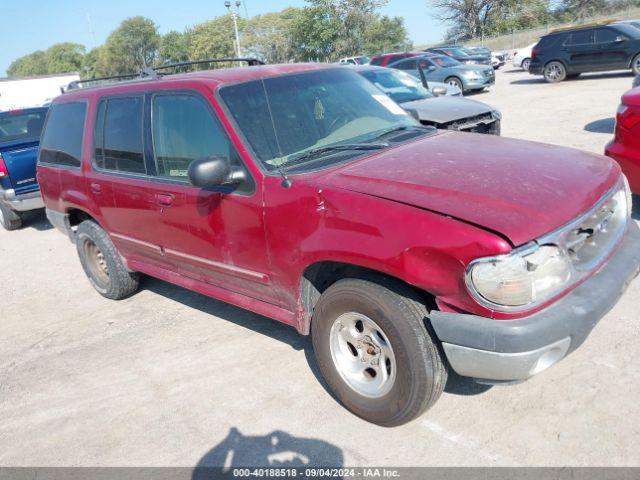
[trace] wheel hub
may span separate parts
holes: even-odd
[[[396,364],[394,352],[384,331],[371,319],[364,315],[351,311],[340,316],[335,321],[330,332],[330,346],[332,359],[335,367],[343,380],[348,386],[361,395],[372,398],[377,398],[385,395],[392,389],[396,376]]]

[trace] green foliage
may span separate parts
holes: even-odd
[[[380,0],[307,0],[309,4],[293,22],[291,36],[296,59],[301,60],[315,59],[320,60],[333,60],[340,57],[357,55],[364,53],[379,53],[389,48],[401,48],[408,45],[407,34],[402,18],[381,17],[377,10],[388,2]]]
[[[124,74],[138,71],[153,64],[160,44],[160,37],[157,27],[153,21],[147,18],[139,16],[124,20],[119,27],[110,34],[102,48],[101,56],[103,56],[105,73],[110,74]]]
[[[256,57],[270,63],[283,63],[292,59],[295,55],[291,38],[291,31],[294,23],[303,11],[298,8],[291,7],[278,12],[255,16],[249,20],[243,33],[242,42],[245,55]]]
[[[80,71],[85,53],[85,47],[79,44],[67,42],[56,44],[50,47],[45,53],[47,73],[57,73],[76,72]]]
[[[183,62],[189,60],[188,40],[185,34],[175,31],[171,31],[162,37],[158,53],[159,59],[161,64]]]
[[[47,73],[47,66],[46,55],[44,51],[36,51],[32,53],[19,58],[12,62],[7,71],[8,76],[13,77],[19,77],[37,75],[42,75]]]
[[[235,56],[235,50],[234,46],[235,38],[233,22],[231,15],[224,15],[203,23],[196,25],[185,32],[187,44],[188,57],[192,60],[196,60],[210,58],[216,58],[231,57]],[[245,26],[246,21],[240,18],[238,18],[238,27],[241,32]]]

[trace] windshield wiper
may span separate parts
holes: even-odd
[[[434,128],[429,126],[417,125],[408,126],[404,125],[402,126],[397,126],[383,131],[374,138],[374,140],[378,140],[393,134],[405,131],[412,129],[429,131],[427,130],[433,130]]]
[[[299,155],[284,163],[282,167],[287,167],[294,164],[302,162],[309,159],[316,158],[324,154],[329,153],[342,151],[375,150],[385,149],[389,147],[389,143],[355,143],[353,144],[344,144],[330,145],[314,148]]]

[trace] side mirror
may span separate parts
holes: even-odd
[[[233,185],[241,183],[245,180],[246,176],[244,170],[233,168],[230,163],[229,159],[223,156],[213,156],[191,162],[188,168],[188,177],[191,184],[201,188],[224,185]]]
[[[446,96],[447,94],[447,89],[444,87],[435,87],[432,89],[432,93],[436,96]]]

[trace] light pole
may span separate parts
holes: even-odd
[[[239,34],[238,28],[237,19],[239,15],[239,8],[241,5],[241,0],[235,0],[235,11],[232,7],[232,2],[229,0],[225,1],[225,6],[229,11],[231,15],[233,21],[235,34],[235,48],[237,57],[241,59],[241,50]]]

